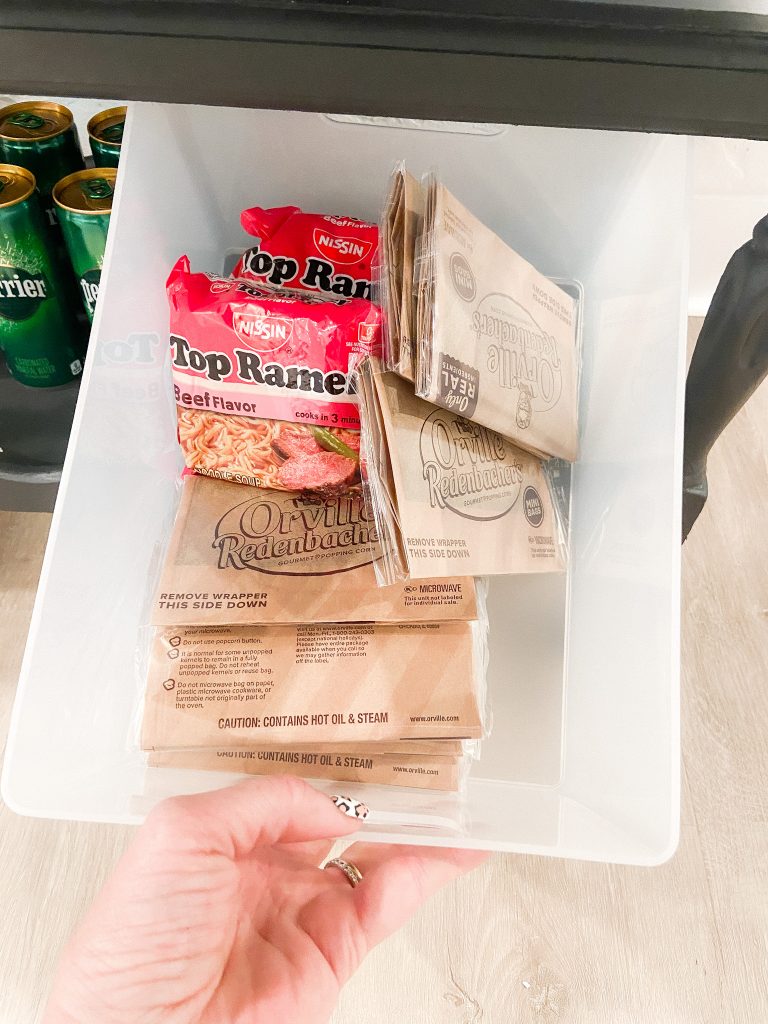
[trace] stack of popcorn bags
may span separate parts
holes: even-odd
[[[385,335],[384,360],[371,353],[359,370],[363,432],[363,479],[385,554],[376,564],[379,582],[445,576],[458,572],[473,576],[564,571],[567,557],[567,498],[558,484],[577,455],[579,361],[576,299],[529,264],[462,205],[432,173],[420,183],[401,163],[394,171],[382,219],[379,276]]]

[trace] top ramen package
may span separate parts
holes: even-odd
[[[556,456],[572,462],[577,456],[578,351],[576,337],[576,311],[574,299],[528,263],[460,203],[446,188],[432,177],[426,190],[423,229],[418,258],[416,319],[419,344],[416,379],[416,394],[435,404],[503,434],[519,446],[544,457]]]
[[[180,258],[167,281],[171,333],[172,375],[178,414],[178,435],[187,466],[196,473],[239,483],[285,491],[327,493],[346,489],[358,482],[359,412],[351,373],[361,356],[379,352],[380,311],[368,299],[332,302],[317,296],[282,293],[261,288],[247,281],[191,272],[187,257]]]
[[[241,221],[244,230],[258,238],[259,243],[245,252],[233,271],[233,276],[255,281],[264,286],[314,292],[331,297],[349,299],[356,298],[371,299],[371,266],[378,242],[378,228],[374,225],[351,217],[305,213],[296,205],[267,209],[257,207],[243,211]]]

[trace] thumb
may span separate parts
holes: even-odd
[[[297,843],[311,840],[347,836],[356,831],[368,813],[368,808],[359,801],[345,797],[329,797],[301,779],[290,776],[273,776],[267,778],[249,779],[230,787],[194,795],[175,797],[162,802],[149,815],[142,830],[155,843],[159,842],[167,849],[178,849],[190,852],[218,852],[234,858],[247,856],[255,847],[280,843]]]

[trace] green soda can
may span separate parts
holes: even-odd
[[[100,111],[89,120],[87,128],[95,167],[117,167],[118,165],[127,110],[126,106],[119,106]]]
[[[108,230],[117,171],[108,167],[99,167],[77,172],[64,178],[54,186],[53,197],[58,209],[58,216],[72,265],[79,284],[82,299],[88,318],[92,323],[97,299],[106,240]]]
[[[26,168],[34,175],[49,225],[56,225],[56,210],[51,195],[54,184],[65,176],[85,167],[72,112],[62,104],[41,100],[16,103],[0,109],[0,161]]]
[[[46,225],[33,174],[24,168],[0,163],[0,339],[10,374],[22,384],[38,387],[54,386],[69,382],[81,374],[82,369],[69,308],[62,302],[63,282],[52,248],[51,236]]]
[[[59,300],[67,303],[81,321],[78,330],[78,343],[83,353],[87,345],[89,325],[84,313],[80,313],[80,303],[75,280],[70,271],[68,255],[57,219],[56,206],[52,198],[53,185],[64,176],[84,168],[84,161],[72,112],[64,105],[49,100],[35,100],[11,104],[0,109],[0,161],[24,167],[34,175],[42,202],[47,225],[53,233],[54,255],[61,268],[64,290]]]

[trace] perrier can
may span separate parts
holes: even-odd
[[[124,105],[100,111],[89,120],[87,129],[95,167],[118,167],[127,109]]]
[[[51,101],[36,100],[11,104],[0,109],[0,160],[26,168],[34,175],[50,226],[55,224],[56,212],[51,196],[53,185],[63,177],[85,167],[72,112],[67,107]]]
[[[92,323],[97,299],[117,171],[113,168],[97,167],[75,173],[64,178],[54,186],[53,197],[58,209],[58,216],[74,271],[78,281],[84,306],[89,318]]]
[[[78,342],[84,352],[88,339],[88,323],[84,314],[79,313],[80,307],[75,281],[71,274],[67,252],[57,220],[56,206],[52,198],[52,189],[56,182],[70,173],[83,169],[85,165],[72,112],[64,105],[49,100],[33,100],[11,104],[0,109],[0,161],[24,167],[34,175],[42,203],[47,225],[54,234],[54,255],[61,267],[64,290],[62,300],[68,303],[81,320],[78,330]]]
[[[51,248],[51,237],[46,225],[32,172],[17,166],[0,163],[0,341],[10,373],[23,384],[40,387],[64,384],[80,375],[82,368],[69,309],[62,301],[63,282]]]

